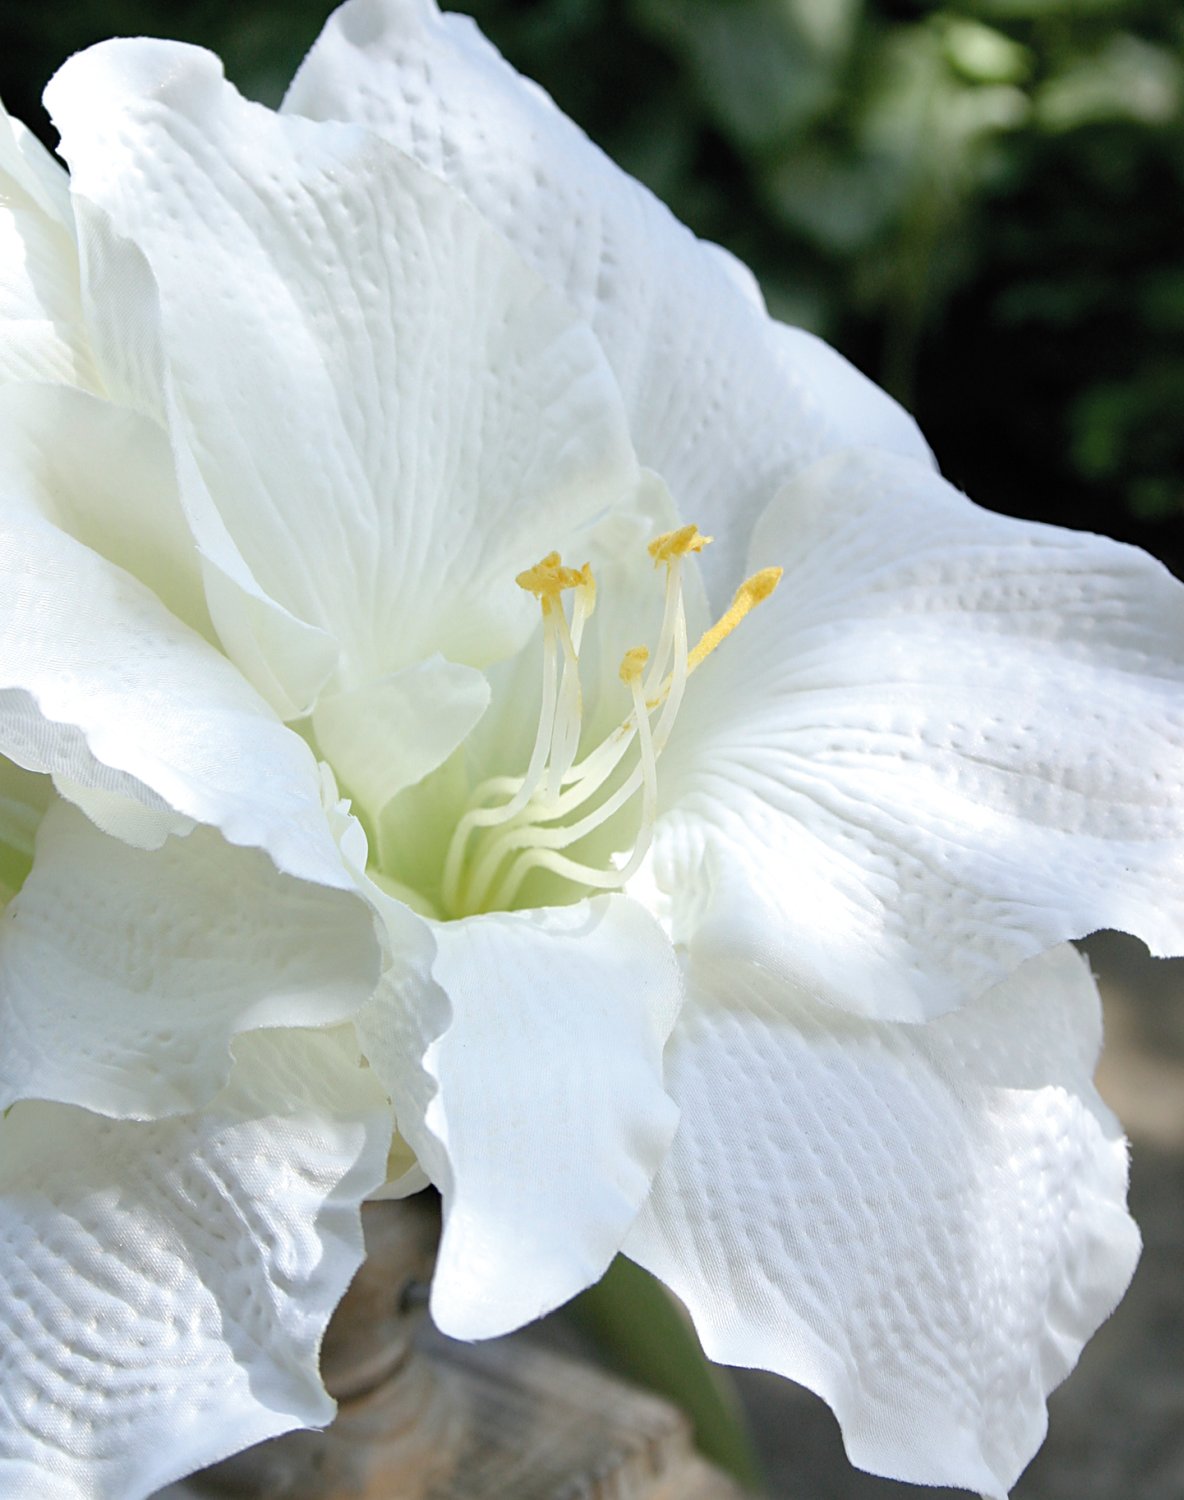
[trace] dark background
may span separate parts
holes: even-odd
[[[985,505],[1136,540],[1184,572],[1184,8],[1175,0],[967,0],[938,6],[895,0],[469,0],[481,26],[520,69],[538,79],[611,155],[652,186],[698,232],[726,244],[756,269],[774,312],[822,333],[915,411],[947,474]],[[38,95],[68,53],[111,34],[164,34],[214,47],[243,91],[273,104],[332,6],[319,0],[68,0],[52,5],[0,0],[0,93],[10,110],[51,138]]]
[[[698,232],[724,243],[755,267],[773,311],[822,333],[915,411],[947,474],[987,506],[1106,533],[1139,542],[1184,574],[1184,7],[1175,0],[973,0],[936,6],[887,0],[473,0],[469,7],[494,41],[621,163],[652,186]],[[1104,938],[1090,948],[1107,1006],[1108,1045],[1100,1086],[1133,1137],[1132,1203],[1148,1248],[1127,1302],[1086,1351],[1080,1370],[1054,1399],[1052,1437],[1016,1491],[1015,1500],[1180,1500],[1184,1476],[1184,964],[1152,964],[1135,942]],[[0,97],[53,144],[38,95],[67,54],[113,33],[173,36],[215,48],[244,92],[274,104],[331,7],[322,0],[65,0],[53,5],[0,0]],[[842,1458],[836,1426],[819,1401],[771,1377],[741,1378],[778,1500],[898,1500],[955,1493],[913,1490],[852,1473]]]

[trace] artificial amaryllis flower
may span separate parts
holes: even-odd
[[[1,1492],[129,1500],[253,1441],[330,1416],[315,1357],[326,1319],[358,1262],[360,1201],[435,1183],[446,1213],[431,1308],[444,1331],[471,1339],[515,1329],[590,1285],[622,1249],[683,1298],[711,1356],[779,1371],[826,1396],[856,1464],[897,1477],[1003,1495],[1042,1438],[1046,1396],[1127,1285],[1139,1240],[1125,1209],[1125,1144],[1090,1083],[1099,1042],[1097,993],[1066,939],[1109,925],[1176,952],[1184,935],[1182,593],[1159,566],[1131,548],[981,512],[941,479],[909,418],[823,344],[769,319],[745,269],[680,226],[460,21],[422,0],[353,0],[331,19],[277,115],[240,98],[207,52],[157,40],[110,41],[69,61],[48,89],[70,178],[19,127],[0,120],[0,1083]]]

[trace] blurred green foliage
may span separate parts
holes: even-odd
[[[628,169],[650,184],[698,232],[728,245],[756,269],[774,312],[820,331],[915,410],[947,473],[987,505],[1130,536],[1184,567],[1184,9],[1177,0],[953,0],[939,6],[886,0],[466,0],[485,31]],[[217,48],[243,90],[273,103],[330,7],[322,0],[66,0],[54,7],[13,6],[0,17],[0,89],[13,112],[34,118],[38,90],[64,55],[106,34],[143,32],[182,37]]]

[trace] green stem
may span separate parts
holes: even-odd
[[[693,1424],[697,1446],[704,1455],[754,1494],[764,1492],[763,1476],[739,1398],[727,1372],[708,1361],[688,1320],[663,1286],[634,1263],[618,1256],[600,1283],[578,1296],[568,1310],[573,1321],[596,1345],[607,1361],[625,1376],[669,1398],[686,1412]]]

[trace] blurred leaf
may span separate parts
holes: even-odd
[[[915,163],[919,172],[940,172],[951,181],[973,174],[973,158],[983,137],[1017,128],[1027,119],[1029,104],[1022,90],[1002,83],[969,83],[952,68],[948,51],[951,29],[940,24],[908,30],[899,27],[891,36],[879,61],[877,82],[869,91],[863,114],[862,133],[866,140]]]
[[[1017,281],[1004,289],[994,304],[994,313],[1000,324],[1029,325],[1068,328],[1081,323],[1106,302],[1109,289],[1104,279],[1080,273],[1073,275]]]
[[[908,190],[912,170],[895,155],[874,155],[817,142],[798,145],[765,171],[762,180],[779,217],[824,248],[840,254],[850,254],[882,236]]]
[[[1080,474],[1089,478],[1108,478],[1118,471],[1125,445],[1125,430],[1129,424],[1130,398],[1123,386],[1099,386],[1089,391],[1076,402],[1073,412],[1072,454]]]
[[[636,0],[638,19],[663,38],[684,60],[696,78],[705,104],[723,130],[741,146],[763,150],[825,111],[835,102],[840,67],[849,48],[861,0],[830,0],[822,6],[803,0]]]
[[[944,42],[947,56],[964,78],[973,83],[991,83],[1014,84],[1024,82],[1032,72],[1032,57],[1030,51],[995,29],[973,21],[951,18],[945,30]]]
[[[655,90],[639,107],[633,129],[618,155],[619,165],[643,181],[660,197],[667,201],[676,195],[682,185],[692,178],[697,133],[687,111],[665,90]]]
[[[999,22],[1011,20],[1045,21],[1064,17],[1075,21],[1094,16],[1108,17],[1132,9],[1131,0],[971,0],[971,9],[980,16]]]
[[[1166,49],[1125,33],[1110,38],[1096,55],[1077,60],[1065,72],[1049,80],[1036,95],[1036,113],[1039,123],[1049,131],[1068,131],[1096,121],[1127,119],[1149,125],[1164,125],[1179,116],[1184,88],[1184,67],[1179,59]]]
[[[1128,499],[1132,512],[1138,519],[1150,522],[1162,522],[1184,517],[1184,481],[1172,480],[1160,477],[1149,477],[1134,482],[1130,487]]]
[[[1149,270],[1143,283],[1136,288],[1136,301],[1141,318],[1158,330],[1184,332],[1184,268],[1171,268],[1162,270]],[[1184,360],[1184,349],[1180,357]]]

